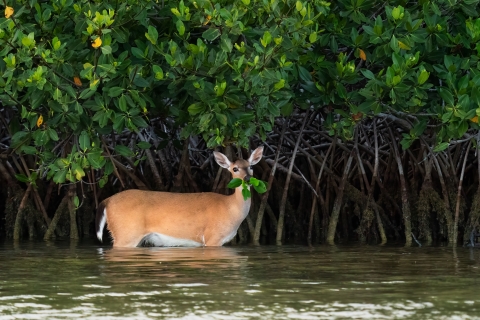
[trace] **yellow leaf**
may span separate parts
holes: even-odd
[[[477,115],[474,116],[474,117],[469,120],[471,121],[478,124],[479,120]]]
[[[410,50],[411,48],[407,45],[404,43],[400,41],[398,41],[398,44],[400,48],[406,50]]]
[[[102,41],[99,37],[95,39],[92,44],[92,47],[96,49],[97,48],[98,48],[102,45]]]
[[[82,83],[79,77],[77,76],[75,76],[74,79],[75,86],[76,85],[80,87],[82,86]]]
[[[206,20],[203,25],[207,25],[210,21],[212,17],[210,16],[212,15],[207,15]]]
[[[366,61],[366,56],[365,52],[361,49],[359,49],[359,56],[362,60]]]
[[[6,6],[5,11],[5,18],[9,19],[14,13],[14,9],[12,7]]]
[[[352,118],[354,121],[358,121],[363,117],[363,113],[361,112],[356,113],[358,114],[354,114],[353,113]]]
[[[37,120],[37,127],[40,127],[42,125],[43,121],[43,117],[44,116],[40,115]]]

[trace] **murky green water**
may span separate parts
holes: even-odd
[[[353,246],[347,247],[272,247],[168,248],[145,248],[116,250],[91,243],[70,244],[66,243],[22,243],[17,245],[0,243],[0,319],[63,319],[67,318],[98,319],[144,319],[148,318],[175,319],[380,319],[480,319],[480,250],[461,248],[414,248]]]

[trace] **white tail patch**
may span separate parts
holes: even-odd
[[[106,220],[106,216],[107,212],[106,211],[106,207],[103,211],[103,214],[102,214],[99,222],[97,226],[97,238],[101,241],[99,242],[104,242],[102,241],[103,235],[103,231],[105,226]]]

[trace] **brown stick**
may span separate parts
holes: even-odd
[[[55,183],[51,180],[47,189],[47,190],[43,204],[45,209],[47,210],[48,209],[51,198],[51,197]]]
[[[93,168],[91,168],[90,173],[92,188],[94,193],[95,207],[96,208],[98,208],[98,200],[97,187],[95,181],[95,174],[93,170]]]
[[[335,143],[336,139],[335,138],[333,143],[332,143],[328,149],[318,175],[316,182],[315,190],[317,195],[313,197],[313,201],[311,209],[309,222],[308,231],[307,242],[309,246],[312,246],[312,241],[311,243],[312,235],[313,223],[314,217],[314,213],[316,209],[317,203],[317,197],[320,192],[319,187],[321,178],[324,168],[326,162],[328,158],[329,154],[333,147]]]
[[[28,187],[24,194],[18,209],[15,221],[13,239],[16,240],[20,240],[21,226],[23,219],[23,215],[24,209],[26,205],[26,202],[28,198],[32,188],[32,184],[28,184]]]
[[[115,158],[111,157],[111,160],[114,164],[114,168],[117,167],[124,172],[133,180],[137,187],[141,190],[149,190],[145,184],[130,170],[117,160]],[[120,180],[122,182],[122,186],[123,186],[123,182]],[[117,176],[120,177],[120,175]]]
[[[172,171],[171,164],[167,159],[164,150],[157,150],[157,155],[160,161],[163,171],[166,182],[165,180],[165,183],[167,190],[171,184]]]
[[[73,239],[79,239],[79,237],[76,219],[76,209],[74,203],[74,198],[76,194],[76,188],[75,184],[71,184],[69,188],[68,195],[68,206],[70,217],[70,238]]]
[[[65,206],[67,206],[67,201],[68,203],[69,197],[67,193],[62,199],[59,205],[56,210],[53,218],[44,236],[44,240],[48,240],[51,239],[54,234],[57,225]]]
[[[303,130],[304,130],[305,126],[308,117],[309,111],[308,113],[308,109],[305,115],[303,123],[298,136],[290,162],[289,168],[286,179],[282,197],[279,210],[279,217],[278,221],[277,230],[276,240],[277,244],[281,244],[282,239],[284,222],[285,214],[285,209],[290,181],[293,168],[296,155],[301,139]]]
[[[275,229],[276,229],[278,224],[277,219],[274,214],[273,210],[272,209],[268,203],[267,201],[266,206],[266,208],[265,209],[271,221],[274,228]]]
[[[452,216],[449,198],[448,191],[442,171],[442,167],[439,162],[436,156],[432,150],[424,139],[420,137],[423,143],[428,149],[434,162],[442,189],[442,194],[444,202],[445,210],[445,217],[447,222],[448,234],[448,242],[452,244],[453,238],[453,225]]]
[[[108,146],[104,140],[104,139],[105,138],[101,137],[102,144],[104,147],[104,149],[108,155],[113,165],[113,169],[115,174],[118,178],[121,184],[123,189],[125,189],[125,185],[119,173],[115,164],[116,163],[121,163],[119,162],[113,158],[108,147]],[[122,166],[126,169],[123,165]],[[128,171],[127,174],[129,174]],[[140,186],[139,188],[141,189]]]
[[[8,171],[1,161],[0,162],[0,172],[4,177],[8,184],[9,185],[17,184],[16,182],[8,172]]]
[[[375,120],[373,124],[374,132],[375,157],[374,169],[372,177],[370,191],[369,198],[370,200],[373,196],[373,191],[375,183],[378,173],[379,162],[378,147],[378,139],[376,127],[376,123]],[[378,209],[376,209],[375,212],[376,213],[377,225],[380,233],[381,241],[381,245],[385,244],[387,241],[387,239],[381,218]]]
[[[253,244],[259,244],[259,241],[261,229],[264,213],[268,203],[267,201],[271,188],[276,170],[281,147],[286,129],[287,120],[285,118],[282,127],[282,131],[277,147],[275,158],[269,177],[268,181],[267,190],[262,196],[261,204],[258,211],[257,216],[255,227],[253,235]],[[278,227],[277,221],[275,221],[276,226]]]
[[[151,150],[147,149],[146,148],[145,152],[147,156],[148,162],[152,171],[153,176],[154,178],[156,189],[161,191],[164,190],[164,185],[160,174],[159,173],[153,156]],[[147,142],[146,138],[139,132],[137,132],[137,134],[141,141]]]
[[[453,230],[453,236],[452,243],[453,247],[456,247],[458,240],[458,227],[459,217],[460,205],[462,186],[465,169],[468,156],[468,152],[471,144],[471,140],[470,140],[467,146],[466,150],[462,167],[462,169],[458,186],[458,191],[457,195],[456,208],[454,221]]]
[[[37,189],[35,188],[33,189],[34,193],[34,197],[36,198],[36,201],[45,221],[47,225],[47,226],[51,223],[51,219],[49,218],[45,208],[42,201],[41,200]]]
[[[397,163],[401,186],[402,205],[403,219],[404,217],[405,233],[406,241],[405,246],[410,247],[412,243],[411,220],[410,204],[409,203],[408,196],[403,168],[395,137],[390,127],[388,127],[392,140],[392,144],[394,149],[395,157]]]
[[[354,154],[354,149],[350,153],[349,157],[345,166],[342,179],[338,188],[338,191],[330,219],[327,235],[327,243],[334,246],[334,240],[336,228],[337,227],[340,210],[343,202],[343,196],[346,182],[348,174],[349,173]]]

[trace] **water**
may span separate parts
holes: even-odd
[[[412,248],[359,246],[318,247],[314,248],[288,246],[197,248],[143,248],[116,250],[91,243],[25,243],[15,244],[0,244],[0,319],[65,319],[69,318],[102,319],[304,319],[480,319],[480,249],[433,247]]]

